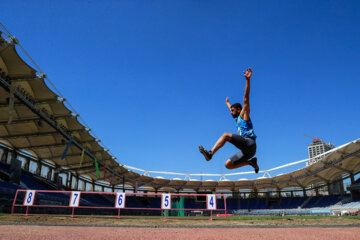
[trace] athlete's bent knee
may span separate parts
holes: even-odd
[[[222,138],[226,141],[230,141],[232,137],[232,134],[230,133],[224,133],[222,136]]]
[[[233,162],[229,159],[225,162],[225,167],[228,169],[233,169],[234,167],[234,166]]]

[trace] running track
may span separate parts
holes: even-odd
[[[0,225],[0,239],[22,239],[20,240],[28,239],[35,240],[42,239],[58,239],[62,240],[79,239],[93,240],[106,239],[126,239],[182,239],[186,240],[195,239],[214,239],[219,240],[232,239],[244,239],[248,240],[257,239],[274,239],[278,240],[285,239],[298,240],[302,239],[307,240],[332,240],[359,239],[360,233],[360,227],[307,227],[285,228],[159,228],[121,227],[100,227],[78,226],[49,226],[27,225]]]

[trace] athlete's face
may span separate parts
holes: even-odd
[[[231,114],[233,117],[233,118],[237,118],[239,115],[241,111],[241,108],[236,108],[232,107],[230,108]]]

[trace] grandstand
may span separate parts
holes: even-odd
[[[102,143],[50,81],[37,65],[30,59],[35,68],[26,63],[19,55],[17,49],[23,50],[17,39],[5,29],[0,38],[0,192],[0,211],[9,213],[16,189],[57,190],[74,190],[98,192],[211,193],[226,193],[228,210],[236,214],[341,214],[344,210],[350,213],[360,211],[360,179],[355,180],[360,171],[360,138],[345,144],[326,153],[326,157],[314,164],[288,173],[271,177],[270,172],[305,162],[307,159],[262,171],[265,176],[251,180],[247,179],[231,180],[227,178],[247,174],[243,172],[227,174],[198,174],[151,171],[121,164]],[[112,206],[114,199],[110,196],[85,194],[81,204],[88,206]],[[337,194],[320,194],[318,189],[324,186],[328,186],[344,179],[350,179],[351,187]],[[139,200],[132,196],[127,201],[130,207],[146,205],[150,208],[160,201],[158,197]],[[45,204],[50,202],[56,205],[67,205],[65,194],[48,194],[41,199]],[[190,198],[185,201],[184,205],[195,206],[202,200]],[[175,175],[172,179],[161,177],[153,177],[152,174]],[[206,180],[201,181],[192,179],[196,175]],[[205,179],[218,176],[219,180]]]

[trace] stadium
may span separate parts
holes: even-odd
[[[250,172],[238,172],[227,174],[197,173],[181,173],[169,171],[157,171],[121,164],[111,152],[91,130],[62,95],[21,46],[18,40],[3,27],[0,38],[0,119],[0,213],[9,214],[13,216],[47,216],[129,218],[138,218],[151,217],[157,219],[221,219],[238,216],[330,216],[359,215],[360,208],[360,139],[355,139],[320,155],[323,159],[303,168],[304,163],[311,159],[305,159],[260,171],[260,177],[249,179],[241,177]],[[282,168],[286,173],[272,176],[273,172]],[[296,171],[286,171],[289,166],[298,166]],[[170,208],[162,206],[166,200],[170,200]],[[343,181],[349,181],[348,187],[343,186]],[[22,59],[18,51],[29,58]]]
[[[269,174],[274,170],[305,162],[307,159],[264,171],[264,175],[254,180],[242,179],[231,181],[226,178],[230,175],[240,175],[244,173],[222,174],[198,174],[150,171],[117,163],[116,158],[102,145],[100,140],[91,134],[91,130],[82,124],[80,119],[67,107],[65,97],[60,96],[48,88],[45,75],[31,67],[19,56],[16,49],[17,39],[7,34],[1,38],[1,132],[1,171],[2,211],[9,212],[16,189],[84,191],[100,192],[167,193],[212,194],[223,193],[227,195],[227,212],[235,214],[337,214],[341,212],[355,213],[360,210],[359,180],[356,176],[360,171],[360,139],[356,140],[331,150],[322,160],[310,166],[273,177]],[[349,178],[352,184],[337,195],[330,194],[320,195],[318,190]],[[216,176],[219,180],[195,180],[191,177],[205,177]],[[151,177],[155,174],[175,175],[171,180],[160,176]],[[203,200],[195,198],[187,200],[190,205]],[[65,147],[67,151],[65,158],[63,154]],[[108,198],[106,205],[112,205]],[[47,199],[41,199],[44,203]]]

